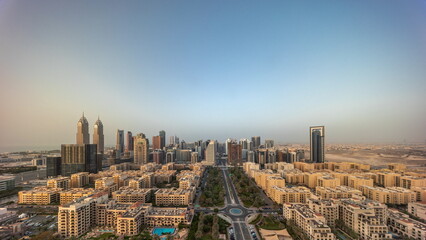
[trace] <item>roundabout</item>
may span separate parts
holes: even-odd
[[[239,208],[231,208],[229,211],[229,213],[235,216],[239,216],[243,214],[243,211]]]

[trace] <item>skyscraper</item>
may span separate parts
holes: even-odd
[[[261,140],[260,136],[254,136],[253,138],[252,136],[253,148],[255,149],[259,148],[259,147],[261,144]]]
[[[117,155],[120,156],[121,156],[122,153],[124,153],[124,130],[121,130],[117,129],[116,140],[116,147]]]
[[[310,127],[310,152],[311,162],[318,163],[323,163],[325,159],[324,142],[325,130],[324,126],[312,126],[314,127]]]
[[[265,148],[270,148],[274,147],[274,140],[265,140]]]
[[[46,176],[49,177],[55,177],[59,175],[61,175],[61,157],[59,156],[47,156],[46,161]]]
[[[237,165],[242,165],[242,146],[234,141],[232,141],[227,143],[228,151],[228,164]]]
[[[207,163],[214,165],[216,162],[217,146],[215,141],[213,140],[214,141],[210,141],[206,149],[206,155],[205,159]]]
[[[83,113],[82,117],[80,119],[77,124],[77,128],[76,141],[77,144],[89,144],[90,142],[89,129],[88,122]]]
[[[126,135],[126,151],[133,151],[134,144],[133,143],[133,139],[132,132],[130,131],[128,131]]]
[[[164,130],[160,130],[162,131],[159,131],[159,135],[161,138],[161,146],[164,147],[166,146],[166,132]]]
[[[134,163],[140,165],[148,163],[149,155],[149,141],[142,132],[136,135],[138,136],[135,136],[133,141],[134,143]]]
[[[163,149],[162,143],[162,139],[161,136],[153,136],[152,138],[153,150],[162,149]]]
[[[94,127],[93,140],[93,144],[97,144],[97,153],[99,153],[103,154],[104,150],[104,138],[103,129],[103,125],[98,116],[98,120],[95,123]]]
[[[74,173],[83,172],[97,173],[102,167],[101,159],[99,159],[96,153],[97,151],[97,144],[61,144],[61,176],[69,176]]]

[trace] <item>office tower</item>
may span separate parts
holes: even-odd
[[[162,149],[163,149],[162,143],[162,139],[161,136],[153,136],[152,138],[153,150]]]
[[[116,147],[117,155],[118,157],[125,152],[124,151],[124,130],[121,130],[117,129],[116,140]]]
[[[325,130],[324,126],[313,126],[315,127],[310,127],[310,150],[311,162],[318,163],[323,163],[325,159],[324,142]]]
[[[93,144],[97,144],[97,152],[103,154],[104,150],[104,138],[103,129],[103,125],[98,116],[98,120],[95,123],[94,127],[93,140]]]
[[[206,149],[206,151],[205,156],[206,154],[205,161],[208,163],[214,165],[216,163],[217,147],[216,141],[212,140],[214,141],[210,141]]]
[[[228,155],[228,164],[238,165],[242,165],[242,146],[234,141],[232,141],[227,143]]]
[[[258,158],[257,156],[258,163],[261,165],[262,168],[264,165],[264,164],[268,163],[268,150],[266,149],[259,149],[257,150],[257,154]]]
[[[232,139],[228,138],[225,142],[225,154],[228,155],[229,153],[228,144],[234,141]]]
[[[177,149],[176,152],[176,162],[179,163],[190,163],[191,159],[191,150],[185,149]]]
[[[133,139],[132,132],[130,131],[128,131],[126,135],[126,151],[128,152],[133,151],[134,144],[133,143]]]
[[[166,154],[166,163],[176,162],[175,161],[175,155],[174,151],[168,151]]]
[[[156,151],[152,152],[153,160],[154,163],[160,164],[164,164],[164,151],[162,150],[154,150]]]
[[[248,151],[247,156],[247,161],[249,162],[253,162],[254,164],[255,160],[255,152],[253,151]]]
[[[134,143],[134,163],[140,165],[148,163],[149,151],[149,141],[142,132],[136,135],[138,136],[135,136],[133,141]]]
[[[162,148],[166,146],[166,132],[164,130],[160,130],[162,131],[159,131],[159,135],[161,138],[161,144]]]
[[[55,177],[59,175],[61,175],[61,157],[59,156],[48,156],[46,159],[46,176],[49,177]]]
[[[274,140],[265,140],[265,148],[273,148],[274,146]]]
[[[191,155],[191,163],[193,164],[198,162],[199,155],[198,152],[192,152]]]
[[[90,143],[90,139],[89,132],[88,122],[83,113],[83,115],[78,122],[77,125],[76,143],[79,144],[88,144]]]
[[[179,144],[179,138],[176,136],[170,136],[169,139],[169,145],[174,145],[172,146],[177,145]]]
[[[260,136],[254,136],[253,138],[252,136],[253,148],[254,149],[260,148],[259,147],[261,144],[261,140]]]
[[[83,172],[96,173],[102,169],[102,163],[97,154],[97,144],[61,144],[61,176],[69,176],[74,173]]]
[[[250,150],[249,147],[250,147],[249,144],[249,140],[247,139],[240,139],[239,144],[240,144],[242,145],[242,149]]]

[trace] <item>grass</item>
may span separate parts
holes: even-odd
[[[285,225],[280,221],[274,217],[272,216],[265,216],[259,215],[262,217],[258,220],[257,224],[260,228],[268,230],[281,230],[285,229]]]
[[[211,240],[215,239],[212,234],[213,230],[213,227],[214,217],[218,217],[218,227],[219,233],[224,234],[226,234],[227,228],[231,225],[222,219],[215,214],[203,215],[205,216],[201,217],[200,214],[196,214],[191,224],[187,240]],[[202,231],[202,236],[198,238],[196,236],[199,227],[201,227]],[[202,218],[203,219],[201,225],[200,222],[200,218]]]

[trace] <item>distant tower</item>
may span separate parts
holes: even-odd
[[[164,130],[160,130],[162,131],[159,131],[159,135],[161,138],[161,144],[162,148],[166,146],[166,132]]]
[[[132,132],[130,131],[128,131],[126,137],[126,151],[133,151],[134,144],[133,143],[133,139]]]
[[[210,141],[206,149],[206,155],[205,159],[207,163],[209,163],[213,165],[216,163],[217,147],[216,142],[214,141]]]
[[[97,152],[100,153],[104,153],[104,138],[103,129],[103,125],[98,116],[98,120],[95,123],[94,127],[93,140],[93,144],[97,144]]]
[[[80,119],[77,124],[77,128],[76,141],[77,144],[89,144],[90,142],[89,129],[88,122],[83,113],[82,117]]]
[[[116,140],[116,146],[117,156],[121,156],[122,153],[124,153],[124,130],[121,130],[117,129]]]
[[[260,136],[254,136],[253,138],[252,136],[253,148],[255,149],[259,148],[259,147],[261,144],[261,140]]]
[[[324,142],[325,130],[324,126],[313,126],[315,127],[310,127],[310,154],[311,162],[318,163],[323,163],[325,159]]]
[[[136,135],[134,138],[134,163],[140,165],[148,163],[149,151],[149,143],[148,139],[146,139],[145,135],[141,133],[140,133]]]

